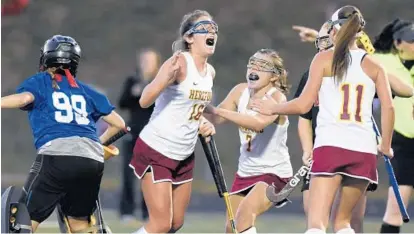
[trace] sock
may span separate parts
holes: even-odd
[[[250,234],[257,234],[257,231],[255,227],[253,226],[239,233]]]
[[[305,233],[306,234],[326,234],[326,232],[320,229],[316,228],[312,228],[308,229]]]
[[[381,227],[380,233],[399,233],[400,231],[400,226],[396,226],[388,224],[384,222]]]
[[[351,228],[343,228],[339,230],[335,233],[338,234],[355,234],[355,231]]]
[[[149,233],[145,230],[144,226],[142,227],[135,232],[132,233],[134,234],[147,234]]]

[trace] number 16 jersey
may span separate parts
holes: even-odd
[[[199,73],[192,57],[188,52],[183,52],[186,61],[187,73],[186,77],[182,82],[168,86],[159,96],[156,100],[154,109],[149,122],[140,133],[140,137],[146,144],[166,157],[176,160],[182,161],[189,157],[194,151],[197,140],[200,119],[204,110],[205,106],[209,104],[212,98],[212,88],[213,84],[212,69],[208,64],[206,76],[202,77]]]
[[[374,81],[364,72],[361,66],[362,60],[366,54],[365,50],[350,50],[351,61],[346,73],[341,83],[337,84],[333,77],[324,77],[319,92],[318,101],[319,99],[319,112],[317,118],[317,122],[315,144],[314,149],[323,146],[332,146],[354,151],[377,154],[377,145],[372,119],[372,105],[376,89]]]

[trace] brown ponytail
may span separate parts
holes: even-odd
[[[283,94],[288,95],[290,90],[291,86],[288,82],[287,77],[287,71],[283,69],[281,69],[281,73],[278,80],[278,84],[277,85],[282,92]]]
[[[345,75],[349,65],[350,65],[351,59],[349,48],[350,44],[354,41],[356,34],[360,31],[361,27],[361,18],[358,12],[353,13],[341,27],[337,35],[336,40],[333,58],[332,67],[332,72],[335,78],[338,83],[342,81]]]

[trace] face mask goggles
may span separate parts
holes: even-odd
[[[342,16],[340,19],[340,12],[342,9],[343,8],[339,9],[333,14],[331,18],[328,22],[328,34],[330,34],[330,33],[334,27],[338,30],[340,30],[340,28],[351,16],[355,14],[359,14],[358,11],[355,10],[345,18],[345,17]],[[361,32],[365,25],[365,20],[363,19],[361,15],[357,15],[360,19],[361,24],[360,26],[360,30]]]
[[[330,39],[329,35],[324,36],[318,37],[317,37],[315,41],[315,46],[318,52],[322,51],[327,50],[333,47],[333,44],[331,40]]]
[[[364,26],[365,26],[365,22],[361,15],[359,15],[361,24],[360,26],[360,30],[357,34],[356,36],[359,43],[363,46],[365,51],[369,54],[374,54],[375,50],[368,36],[363,30]],[[334,27],[338,30],[340,30],[341,25],[342,25],[347,21],[350,16],[348,18],[342,19],[338,19],[338,16],[339,10],[333,14],[332,19],[328,21],[328,35],[332,31]],[[357,13],[359,12],[355,11],[351,14],[359,14]]]
[[[249,60],[247,66],[248,69],[252,69],[263,72],[270,72],[280,76],[281,72],[278,68],[274,67],[272,63],[266,60],[262,59],[253,56],[249,58]]]
[[[210,21],[206,20],[204,21],[200,21],[195,23],[184,35],[201,34],[206,34],[210,33],[214,34],[218,34],[218,26],[214,21]]]

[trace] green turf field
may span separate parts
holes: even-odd
[[[258,232],[263,233],[303,233],[305,230],[305,222],[304,217],[297,216],[275,215],[265,215],[258,218],[257,227]],[[224,229],[224,214],[217,213],[215,214],[210,213],[206,214],[200,213],[187,213],[185,223],[183,227],[179,232],[182,233],[223,233]],[[130,233],[136,230],[141,226],[140,222],[124,224],[119,221],[114,211],[105,211],[103,215],[109,224],[110,227],[114,233]],[[38,232],[49,233],[53,233],[60,232],[55,221],[55,213],[38,230]],[[372,220],[374,219],[366,219],[364,225],[364,233],[378,233],[381,224],[380,219]],[[409,224],[405,224],[402,229],[402,233],[414,233],[414,223]]]

